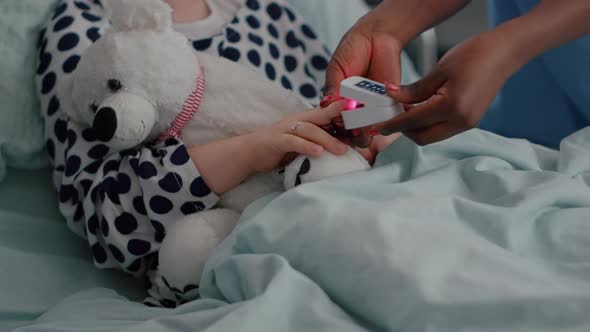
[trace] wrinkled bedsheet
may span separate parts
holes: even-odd
[[[121,295],[120,290],[97,287],[77,292],[47,309],[40,317],[17,331],[196,331],[363,331],[590,331],[590,128],[568,137],[557,152],[519,140],[511,140],[478,130],[473,130],[444,142],[421,148],[403,137],[381,156],[374,170],[301,186],[285,194],[268,197],[257,202],[244,213],[240,225],[211,258],[201,284],[203,299],[174,309],[148,308]]]

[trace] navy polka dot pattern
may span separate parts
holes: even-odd
[[[150,222],[155,232],[154,236],[154,240],[157,242],[161,243],[163,240],[165,236],[166,230],[162,223],[159,222],[154,220],[150,220]]]
[[[265,67],[265,70],[267,78],[271,80],[275,80],[276,78],[276,72],[272,64],[268,63],[267,63]]]
[[[197,177],[191,184],[190,187],[190,191],[195,197],[199,197],[200,198],[209,196],[212,193],[201,177]]]
[[[174,206],[171,200],[163,196],[157,195],[150,199],[149,204],[150,209],[155,213],[160,215],[164,215],[171,211],[172,210]]]
[[[51,139],[48,139],[46,145],[47,151],[49,156],[52,161],[55,159],[55,145]]]
[[[67,59],[63,64],[62,68],[65,74],[66,73],[72,73],[75,69],[80,59],[80,56],[78,55],[73,55]]]
[[[305,84],[300,87],[300,93],[305,96],[309,98],[314,98],[317,94],[317,92],[314,86],[310,84]]]
[[[73,155],[74,156],[70,156],[67,160],[65,174],[67,176],[72,176],[76,174],[79,170],[80,169],[81,161],[80,157]]]
[[[95,215],[94,215],[90,217],[87,223],[87,228],[89,233],[95,235],[97,231],[99,222],[98,221],[98,217]]]
[[[94,42],[100,38],[100,35],[99,28],[95,27],[91,27],[86,31],[86,35],[91,42]]]
[[[291,83],[289,79],[285,76],[283,76],[281,80],[281,83],[285,89],[292,90],[293,88]]]
[[[101,232],[104,237],[108,237],[109,233],[109,225],[107,220],[103,217],[103,219],[101,221]]]
[[[133,205],[136,212],[144,216],[147,216],[147,212],[145,204],[142,196],[138,196],[133,199]]]
[[[271,43],[269,43],[269,51],[273,59],[274,57],[275,61],[277,58],[278,60],[280,56],[280,52],[278,48],[275,44]]]
[[[78,34],[76,33],[68,33],[64,35],[63,35],[59,41],[57,47],[59,51],[67,51],[72,49],[78,45],[80,39]]]
[[[120,263],[124,263],[125,259],[125,257],[121,251],[115,246],[111,244],[109,244],[109,250],[110,250],[113,257]]]
[[[58,142],[65,143],[67,138],[67,122],[63,120],[59,119],[54,124],[54,135],[53,137],[57,138]]]
[[[101,17],[94,15],[88,12],[83,12],[82,15],[85,19],[91,22],[96,22],[101,20]]]
[[[256,50],[250,50],[248,53],[248,58],[252,65],[259,67],[261,63],[261,58],[259,54]]]
[[[226,30],[226,32],[227,40],[232,43],[236,43],[240,42],[241,38],[241,35],[235,30],[230,27],[229,26]]]
[[[80,182],[80,186],[82,187],[84,195],[85,196],[88,194],[92,185],[92,181],[90,180],[81,180]]]
[[[123,195],[129,193],[132,185],[130,177],[124,173],[119,173],[117,179],[117,184],[118,188],[117,189],[119,194]]]
[[[259,19],[252,15],[251,15],[246,18],[247,23],[254,29],[256,29],[260,28],[260,23]]]
[[[248,35],[249,40],[255,44],[259,46],[263,46],[264,44],[264,40],[259,36],[251,32]]]
[[[86,4],[82,1],[74,1],[75,6],[80,9],[83,10],[90,10],[91,8]]]
[[[142,256],[150,252],[151,247],[151,243],[148,241],[140,239],[133,239],[128,242],[128,244],[127,248],[130,253],[136,256]]]
[[[102,168],[103,168],[103,170],[104,174],[108,174],[110,172],[116,172],[118,169],[120,165],[120,162],[116,160],[109,160],[105,162]]]
[[[67,3],[62,3],[56,8],[53,16],[52,19],[56,19],[57,18],[64,13],[67,8]]]
[[[139,170],[139,176],[144,179],[149,179],[157,175],[157,170],[153,163],[146,161],[141,164]]]
[[[267,7],[267,12],[269,16],[270,16],[272,20],[276,21],[280,19],[282,15],[282,9],[277,3],[273,2],[271,2]]]
[[[70,148],[75,144],[77,137],[76,133],[73,130],[69,129],[67,131],[67,144],[68,148]]]
[[[247,0],[246,5],[247,7],[253,11],[257,11],[260,7],[258,0]]]
[[[319,71],[326,70],[326,69],[328,65],[328,59],[325,57],[321,55],[316,55],[312,57],[311,62],[314,68]]]
[[[201,40],[195,41],[192,44],[195,50],[200,51],[205,51],[210,48],[210,47],[212,44],[212,38],[209,38]]]
[[[128,235],[136,231],[138,227],[137,219],[130,213],[124,212],[114,220],[115,227],[118,232],[123,235]]]
[[[279,33],[276,27],[271,23],[269,23],[267,27],[268,31],[269,34],[273,37],[278,39],[279,37]]]
[[[107,254],[103,247],[100,244],[96,243],[91,247],[95,261],[100,264],[105,263],[107,259]]]
[[[57,32],[65,29],[69,27],[74,21],[73,17],[69,16],[67,16],[60,18],[55,24],[53,30],[55,32]]]
[[[299,47],[301,42],[300,41],[295,34],[294,31],[289,31],[286,36],[286,43],[289,47],[294,48],[295,48]]]
[[[101,144],[99,144],[94,146],[89,150],[88,155],[90,158],[95,159],[101,159],[106,156],[109,150],[108,146]]]
[[[291,22],[295,22],[297,19],[296,15],[294,13],[289,7],[285,7],[285,12],[286,12],[288,17]]]
[[[160,188],[166,192],[171,193],[175,193],[179,192],[182,188],[183,185],[181,177],[177,174],[170,172],[163,178],[158,182]]]
[[[40,57],[39,62],[37,70],[37,74],[40,75],[44,74],[48,68],[51,63],[52,58],[51,54],[47,53],[44,53],[40,55]]]
[[[310,26],[306,24],[302,24],[301,26],[301,30],[302,32],[307,38],[312,39],[316,39],[317,37],[315,33],[311,28]]]
[[[226,47],[220,52],[220,56],[224,57],[232,61],[237,62],[240,60],[241,56],[241,54],[239,50],[233,47]]]
[[[157,266],[155,258],[170,224],[182,218],[214,207],[218,199],[200,176],[183,143],[176,140],[149,144],[124,152],[112,151],[98,141],[92,129],[81,127],[70,121],[61,108],[56,89],[61,81],[76,70],[84,50],[99,39],[111,27],[100,0],[61,0],[49,17],[37,40],[38,56],[36,83],[45,121],[47,151],[54,168],[54,184],[57,188],[60,207],[70,229],[86,239],[95,263],[99,268],[116,268],[137,276],[144,275]],[[306,24],[284,0],[244,0],[244,5],[226,25],[223,33],[203,39],[189,41],[195,51],[221,56],[257,70],[279,86],[293,91],[312,105],[318,104],[329,53],[310,26]],[[178,299],[161,300],[173,305]]]
[[[298,63],[296,58],[290,55],[286,55],[284,59],[284,63],[286,71],[290,73],[297,69],[297,67]]]
[[[205,207],[202,202],[195,201],[197,202],[188,202],[184,204],[181,208],[182,213],[186,215],[190,215],[197,212],[202,211],[206,208]]]
[[[54,72],[50,72],[44,76],[42,80],[42,87],[41,92],[43,95],[47,94],[51,91],[52,91],[55,86],[57,77],[55,73]]]

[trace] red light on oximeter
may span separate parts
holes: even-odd
[[[346,101],[345,110],[353,110],[357,108],[358,104],[358,102],[356,100],[352,99],[347,99]]]

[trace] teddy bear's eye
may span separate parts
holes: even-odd
[[[93,112],[92,113],[96,114],[98,110],[98,105],[96,103],[92,103],[89,107],[91,108],[89,109]]]
[[[107,81],[108,88],[113,92],[115,92],[119,91],[123,87],[121,82],[119,80],[113,79],[111,79]]]

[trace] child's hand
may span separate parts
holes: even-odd
[[[318,108],[309,110],[282,120],[269,127],[260,129],[248,135],[247,142],[252,152],[251,167],[256,172],[267,172],[275,169],[287,163],[297,155],[302,154],[310,156],[319,156],[326,150],[335,155],[341,155],[347,152],[348,146],[319,127],[330,124],[332,120],[340,116],[341,112],[345,110],[345,101],[335,102],[325,108]]]

